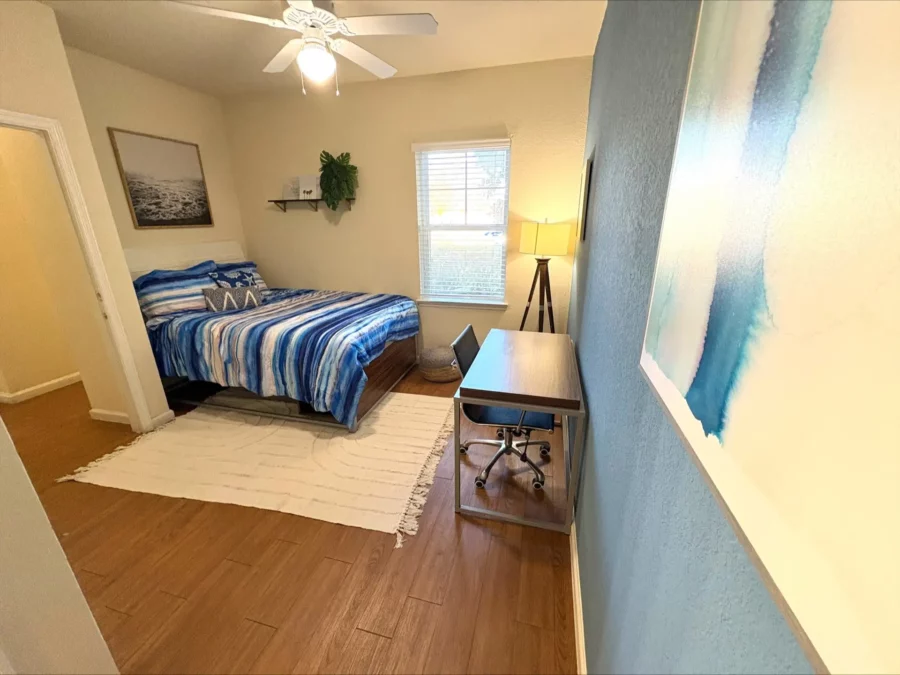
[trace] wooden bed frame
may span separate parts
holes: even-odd
[[[382,354],[371,363],[365,370],[369,379],[360,399],[357,416],[357,425],[371,409],[375,407],[411,369],[417,363],[416,342],[416,336],[389,344]]]

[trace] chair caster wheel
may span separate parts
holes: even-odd
[[[545,459],[550,457],[551,452],[549,446],[541,446],[540,449],[540,456]]]
[[[502,429],[498,429],[496,432],[496,438],[500,439],[501,441],[504,437],[504,433]]]
[[[544,482],[539,480],[535,479],[532,484],[534,489],[538,491],[543,490],[544,484]]]
[[[479,477],[475,479],[475,484],[476,488],[480,488],[480,489],[485,487],[485,480],[480,477]]]

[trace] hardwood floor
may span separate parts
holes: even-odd
[[[52,486],[57,478],[64,475],[121,445],[131,442],[138,435],[125,425],[100,422],[91,419],[88,413],[90,406],[83,386],[79,383],[15,404],[0,404],[0,415],[9,429],[19,454],[38,494]]]
[[[421,673],[573,673],[576,669],[568,537],[557,533],[457,516],[453,510],[452,441],[448,443],[416,535],[395,550],[394,536],[265,510],[134,493],[80,483],[53,483],[57,478],[135,438],[124,426],[89,420],[87,398],[78,384],[17,405],[0,405],[0,410],[119,668],[125,673]],[[473,480],[490,453],[473,447],[463,466],[463,500],[519,514],[560,518],[564,494],[551,469],[562,466],[558,433],[547,437],[554,443],[544,493],[534,493],[522,464],[498,463],[485,490],[475,490]],[[426,395],[451,396],[459,383],[443,385],[426,382],[414,370],[395,390]],[[491,437],[490,429],[465,426],[463,436]]]

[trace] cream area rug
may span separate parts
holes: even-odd
[[[173,497],[228,503],[285,512],[331,522],[397,534],[399,547],[404,535],[416,534],[418,521],[446,441],[452,431],[452,403],[450,399],[391,392],[363,421],[357,432],[230,411],[197,409],[61,479]]]

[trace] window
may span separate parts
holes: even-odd
[[[493,303],[505,302],[506,252],[510,143],[508,138],[502,140],[414,146],[416,164],[420,263],[420,290],[422,300]]]

